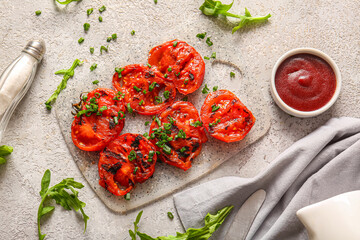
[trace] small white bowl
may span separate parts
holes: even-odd
[[[274,66],[272,71],[270,88],[272,97],[276,103],[281,109],[287,113],[296,117],[304,118],[313,117],[319,115],[327,110],[334,104],[338,97],[341,89],[341,75],[338,67],[336,64],[328,55],[321,51],[313,48],[297,48],[291,50],[287,52],[278,59]],[[322,107],[316,110],[312,111],[303,111],[297,110],[287,105],[280,97],[276,89],[275,84],[275,76],[279,66],[287,59],[292,56],[299,54],[310,54],[319,57],[328,63],[331,67],[335,74],[336,82],[336,88],[334,94],[328,103]]]

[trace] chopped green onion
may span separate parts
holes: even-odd
[[[115,116],[113,118],[115,125],[119,124],[118,123],[118,118],[119,117]]]
[[[181,153],[185,152],[187,150],[186,147],[182,147],[180,150]]]
[[[143,94],[146,94],[148,92],[145,90],[143,90]]]
[[[209,87],[208,89],[207,85],[206,83],[203,89],[202,88],[202,93],[205,94],[209,93]]]
[[[221,120],[219,119],[214,122],[212,123],[209,123],[209,127],[211,127],[215,126],[219,123],[220,123]]]
[[[108,47],[102,46],[101,45],[100,50],[101,55],[103,50],[107,52],[108,52]]]
[[[108,109],[107,106],[103,106],[98,110],[101,112],[102,112]]]
[[[121,120],[125,118],[125,113],[123,111],[119,111],[118,114],[118,118]],[[120,116],[121,113],[122,116]]]
[[[169,99],[169,93],[170,95],[169,91],[164,91],[163,95],[165,99]]]
[[[142,100],[139,102],[139,106],[141,106],[144,102],[144,100]]]
[[[136,173],[138,169],[138,167],[135,167],[134,172],[133,170],[133,174],[137,174]]]
[[[154,3],[157,4],[158,0],[154,0]]]
[[[210,38],[209,36],[206,40],[206,42],[208,46],[212,46],[213,44],[213,43],[210,39]]]
[[[105,11],[106,9],[107,8],[103,5],[100,9],[99,7],[99,12],[101,13]]]
[[[98,19],[100,23],[101,21],[102,23],[103,19],[100,15]]]
[[[216,106],[215,104],[211,106],[212,108],[212,112],[214,112],[218,110],[219,108],[220,110],[220,106]]]
[[[200,33],[195,36],[199,38],[201,39],[204,39],[207,33],[205,31],[204,33]]]
[[[113,39],[111,37],[107,37],[107,42],[109,42]]]
[[[167,214],[170,219],[173,219],[174,217],[172,213],[170,212],[167,213]]]
[[[90,24],[89,23],[85,23],[83,26],[86,33],[89,29],[90,27]]]
[[[150,86],[149,87],[149,91],[151,92],[153,90],[157,83],[156,82],[152,82]]]
[[[175,139],[180,138],[185,139],[186,138],[186,134],[181,128],[178,133],[175,137]]]
[[[127,110],[129,113],[133,113],[133,109],[131,107],[129,102],[127,105]]]
[[[150,122],[148,121],[146,121],[145,124],[145,126],[148,126]]]
[[[168,145],[164,144],[164,146],[162,148],[164,153],[168,154],[169,156],[171,153],[171,149]]]
[[[90,70],[92,71],[96,69],[97,68],[97,64],[95,63],[91,65]]]
[[[175,41],[174,40],[173,47],[176,47],[178,43],[179,42]]]
[[[89,16],[92,12],[93,14],[93,8],[91,8],[87,10],[87,16]]]
[[[180,75],[180,72],[179,72],[175,74],[177,77]]]
[[[122,73],[123,70],[124,72],[124,68],[115,68],[115,72],[119,73],[118,74],[118,77],[121,78],[122,76],[121,72]]]
[[[78,42],[80,45],[83,41],[84,43],[84,38],[80,37],[82,38],[79,38]]]
[[[204,124],[200,121],[195,121],[197,122],[191,122],[190,125],[195,127],[199,127],[203,125]]]
[[[94,48],[92,47],[90,47],[90,53],[93,54],[94,52]]]
[[[99,82],[99,80],[96,80],[91,83],[93,84],[98,84]]]
[[[172,126],[172,124],[170,123],[164,123],[164,129],[166,130],[170,130]]]
[[[172,70],[172,68],[170,66],[167,70],[169,71],[167,72],[171,72]]]
[[[117,38],[117,34],[115,33],[113,34],[111,35],[113,36],[111,36],[113,40],[116,40]]]
[[[230,77],[233,77],[231,78],[235,77],[235,73],[234,72],[230,72]]]
[[[152,67],[149,63],[145,64],[150,68]]]
[[[168,74],[166,72],[164,75],[164,78],[167,78],[168,76]]]
[[[148,156],[148,160],[149,162],[153,160],[152,159],[155,153],[154,151],[150,150]]]
[[[130,199],[130,193],[127,193],[124,197],[124,199],[129,201]]]
[[[133,88],[135,90],[138,92],[142,91],[141,90],[141,89],[134,85]]]
[[[190,72],[189,71],[189,76],[191,80],[194,80],[194,75]]]
[[[214,86],[213,88],[213,92],[217,91],[218,87],[219,86]]]
[[[83,95],[82,98],[83,101],[86,101],[88,97],[87,95]]]
[[[168,119],[171,124],[174,124],[175,122],[173,118],[169,116],[168,115]]]
[[[155,117],[154,121],[158,124],[159,127],[161,127],[161,122],[158,117]]]
[[[159,96],[155,96],[155,101],[160,104],[161,102],[162,104],[162,98]]]
[[[91,99],[90,102],[94,102],[97,100],[95,98],[100,99],[99,98],[101,97],[100,93],[97,92],[94,94],[95,96],[96,97]]]
[[[160,151],[156,151],[156,154],[159,155],[162,153]]]
[[[135,30],[132,30],[131,33],[132,36],[135,35]]]
[[[148,136],[149,138],[149,134],[148,133],[144,133],[143,136],[149,139]]]
[[[131,161],[136,159],[136,155],[137,156],[135,151],[133,150],[131,150],[129,156],[128,154],[128,159]]]
[[[204,56],[205,61],[206,60],[210,60],[210,58],[206,56]]]
[[[184,81],[184,85],[187,85],[189,81],[189,79],[185,79]]]
[[[40,10],[36,10],[38,11],[35,11],[36,16],[37,16],[41,15],[41,11]]]
[[[209,57],[215,59],[216,59],[216,52],[213,52],[211,56]]]

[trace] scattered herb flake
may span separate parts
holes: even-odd
[[[202,88],[202,93],[205,94],[209,93],[209,89],[206,83],[203,89]]]
[[[216,52],[213,52],[210,57],[211,58],[216,59]]]
[[[102,46],[100,48],[100,52],[102,55],[102,51],[108,52],[108,47]]]
[[[99,16],[98,20],[100,21],[98,22],[102,22],[103,20],[102,16]]]
[[[107,8],[103,5],[100,9],[99,7],[99,12],[101,13],[105,11],[106,9]]]
[[[90,24],[88,23],[84,23],[83,27],[84,27],[85,32],[87,32],[89,30],[90,26]]]
[[[80,44],[84,42],[84,38],[80,37],[82,38],[79,38],[78,43]]]
[[[132,30],[131,33],[132,36],[135,35],[135,30]]]
[[[93,84],[98,84],[99,82],[99,80],[96,80],[91,83]]]
[[[234,72],[230,72],[230,77],[233,78],[235,77],[235,73]]]
[[[150,122],[148,121],[146,121],[145,124],[145,126],[148,126]]]
[[[41,11],[40,10],[36,10],[38,11],[35,11],[36,16],[37,16],[41,15]]]
[[[97,64],[95,63],[91,65],[90,70],[92,71],[96,69],[97,68]]]
[[[115,33],[113,34],[112,34],[111,38],[114,40],[118,39],[117,38],[117,34]]]
[[[175,41],[174,40],[173,47],[176,47],[178,43],[179,42]]]
[[[89,8],[91,9],[87,9],[87,16],[89,16],[92,12],[93,14],[93,8]]]
[[[207,33],[205,31],[204,33],[200,33],[195,36],[198,37],[200,39],[204,39]]]
[[[208,46],[212,46],[213,44],[213,43],[210,39],[210,38],[209,36],[206,40],[206,42]]]
[[[214,86],[213,88],[213,92],[217,91],[218,87],[219,86]]]
[[[90,47],[90,53],[93,54],[94,52],[94,48],[92,47]]]
[[[168,217],[172,220],[173,218],[174,220],[174,217],[172,213],[171,212],[167,212]]]
[[[123,70],[124,72],[124,68],[115,68],[115,72],[119,73],[118,74],[118,77],[121,78],[122,76],[121,72],[122,73]]]

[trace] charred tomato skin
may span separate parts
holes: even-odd
[[[226,142],[234,142],[242,140],[249,132],[255,123],[256,119],[251,112],[239,99],[235,94],[227,90],[218,90],[208,94],[202,106],[200,115],[205,127],[211,136],[219,140]]]
[[[157,46],[150,50],[148,60],[149,64],[158,68],[160,72],[163,76],[167,76],[166,79],[173,82],[177,90],[182,94],[186,95],[191,93],[197,90],[201,85],[203,81],[205,72],[205,63],[203,59],[199,53],[191,46],[185,42],[174,39],[176,40],[169,41]]]
[[[173,103],[176,95],[176,90],[173,83],[163,78],[157,68],[151,68],[142,64],[132,64],[124,67],[120,77],[117,71],[113,76],[113,87],[124,95],[124,101],[126,105],[130,104],[131,108],[136,112],[143,115],[152,115],[157,114]],[[155,100],[160,96],[162,100],[161,104]],[[166,90],[168,93],[166,99],[163,95]]]
[[[125,195],[134,187],[136,183],[142,183],[152,176],[154,172],[157,159],[156,150],[152,143],[140,134],[136,134],[126,133],[116,138],[100,153],[100,157],[98,165],[99,177],[100,177],[99,184],[113,194],[119,196]],[[135,159],[130,157],[132,151],[136,153]],[[149,156],[150,150],[154,153],[150,160]]]
[[[119,119],[118,124],[115,124],[113,117],[118,115],[119,111],[125,112],[125,107],[123,101],[120,99],[115,101],[116,92],[110,89],[102,88],[98,88],[87,94],[87,99],[83,102],[82,110],[86,110],[86,105],[89,105],[91,99],[95,98],[99,108],[106,106],[106,110],[102,111],[101,115],[97,115],[93,112],[89,117],[85,114],[79,116],[75,115],[71,128],[71,134],[73,142],[79,149],[86,151],[97,151],[101,150],[113,139],[121,132],[124,126],[125,119]]]
[[[173,123],[168,136],[173,138],[173,140],[166,143],[171,149],[171,153],[167,154],[164,150],[155,144],[161,139],[157,138],[151,139],[151,141],[155,146],[157,150],[161,153],[158,157],[164,162],[170,165],[177,167],[185,171],[192,167],[192,160],[200,154],[202,148],[202,144],[206,142],[207,138],[205,132],[204,127],[200,126],[192,126],[196,121],[200,121],[199,113],[195,107],[190,102],[178,101],[163,111],[157,118],[162,122],[160,127],[155,119],[150,126],[150,137],[156,128],[163,127],[167,123],[171,123],[170,118],[172,119]],[[174,139],[181,129],[186,135],[186,139],[180,138]],[[183,147],[186,151],[180,151]]]

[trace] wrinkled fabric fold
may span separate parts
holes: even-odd
[[[251,194],[259,189],[264,189],[267,193],[266,198],[248,233],[247,239],[308,239],[306,230],[296,216],[296,211],[303,207],[342,193],[360,189],[360,119],[343,117],[331,119],[323,126],[296,142],[281,154],[270,164],[266,170],[253,178],[227,177],[216,179],[179,193],[174,196],[174,202],[184,228],[203,226],[203,218],[208,212],[213,213],[222,208],[229,205],[234,205],[234,209],[222,226],[211,239],[224,239],[225,234],[239,208]]]

